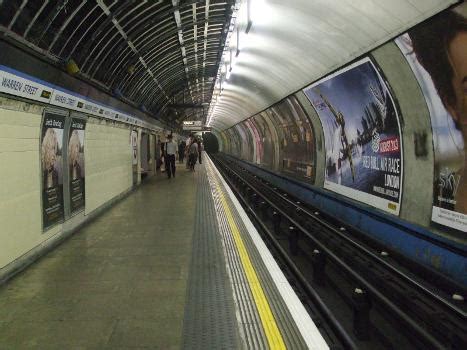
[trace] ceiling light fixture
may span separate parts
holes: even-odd
[[[242,33],[248,34],[252,26],[251,12],[253,8],[252,3],[258,1],[263,3],[263,0],[237,0],[234,7],[230,23],[230,24],[224,28],[228,28],[227,36],[224,47],[224,51],[219,66],[215,86],[213,94],[218,91],[216,100],[212,99],[210,106],[206,125],[209,126],[214,116],[214,112],[218,101],[221,97],[223,90],[227,85],[240,52],[240,37]],[[233,54],[235,50],[235,56]]]

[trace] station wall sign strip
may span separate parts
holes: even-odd
[[[45,103],[50,103],[50,99],[54,88],[52,85],[40,80],[32,80],[28,76],[4,66],[0,65],[0,91],[9,94],[33,100]]]
[[[0,65],[0,92],[61,107],[93,115],[134,125],[142,126],[154,130],[154,126],[128,114],[103,105],[97,102],[78,94],[72,92],[60,87],[13,69],[4,65]]]
[[[195,121],[183,121],[183,125],[186,126],[197,126],[201,127],[203,123],[202,122],[201,120],[197,120]]]
[[[188,131],[211,131],[212,129],[211,127],[201,126],[189,126],[183,125],[183,130]]]

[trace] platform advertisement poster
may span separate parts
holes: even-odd
[[[242,146],[241,141],[237,127],[232,127],[234,128],[229,129],[230,145],[232,154],[237,157],[241,158],[242,154]]]
[[[312,138],[312,128],[296,99],[292,97],[288,97],[275,105],[269,109],[269,114],[277,128],[282,157],[281,160],[281,171],[289,176],[308,182],[314,178],[314,152],[308,152],[315,146],[311,146]]]
[[[434,172],[432,218],[433,222],[465,232],[467,232],[467,97],[466,93],[467,67],[467,5],[465,2],[460,5],[435,17],[412,29],[398,38],[396,42],[409,64],[420,86],[426,101],[430,115],[432,129],[434,153]]]
[[[63,202],[63,179],[62,162],[63,136],[65,120],[64,116],[48,112],[45,112],[43,119],[41,138],[41,150],[42,202],[43,228],[46,229],[63,220],[64,215]]]
[[[254,157],[253,162],[258,165],[260,165],[262,161],[264,155],[262,138],[259,133],[256,125],[253,118],[252,118],[245,120],[245,124],[250,131],[251,135],[252,133],[254,148]]]
[[[314,163],[315,159],[313,133],[313,130],[304,110],[300,105],[295,97],[290,97],[285,100],[294,119],[291,119],[293,127],[292,139],[288,146],[289,156],[288,162],[290,163],[289,168],[294,170],[295,174],[308,180],[314,178]]]
[[[235,130],[236,130],[239,136],[238,140],[240,141],[241,139],[240,148],[241,152],[240,157],[241,159],[249,161],[253,161],[253,154],[254,150],[253,145],[253,141],[251,135],[251,133],[246,129],[248,128],[242,124],[244,123],[240,123],[235,126]]]
[[[403,167],[403,158],[399,118],[393,99],[387,86],[371,60],[367,57],[305,88],[304,92],[319,115],[323,128],[325,140],[325,188],[398,216],[400,207]]]
[[[137,165],[138,161],[137,148],[137,144],[138,134],[136,130],[132,130],[131,133],[131,138],[132,156],[132,163],[133,165]]]
[[[265,120],[262,113],[256,115],[253,119],[257,127],[258,132],[260,136],[263,147],[262,149],[261,166],[268,168],[272,168],[273,161],[274,157],[274,153],[272,141],[272,136],[266,121]]]
[[[71,213],[77,212],[85,206],[85,173],[84,150],[84,141],[86,121],[82,119],[72,118],[68,138],[68,163],[69,173],[70,209]]]

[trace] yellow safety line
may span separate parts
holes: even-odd
[[[216,179],[215,181],[216,185],[224,211],[225,211],[228,223],[233,234],[234,239],[250,288],[260,317],[263,328],[269,344],[270,349],[287,349],[284,341],[276,322],[268,301],[255,270],[253,266],[238,228],[233,218],[231,210]]]

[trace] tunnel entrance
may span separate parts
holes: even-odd
[[[219,145],[217,137],[212,133],[208,132],[204,132],[203,135],[204,150],[208,153],[211,154],[217,153],[219,150]]]

